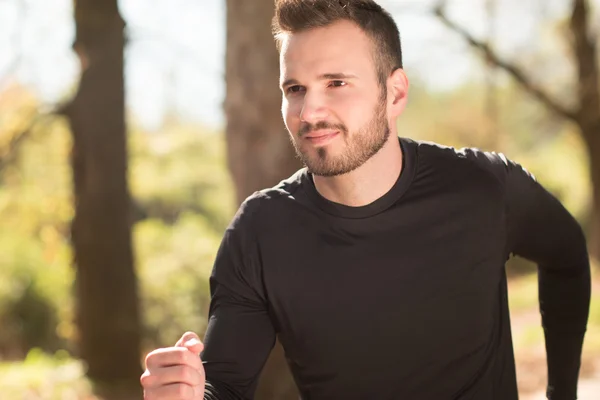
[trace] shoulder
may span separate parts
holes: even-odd
[[[275,204],[294,196],[294,194],[300,187],[302,183],[302,178],[305,173],[305,167],[273,186],[256,191],[245,199],[239,207],[235,215],[230,224],[229,229],[238,228],[256,225],[261,215]]]
[[[516,167],[523,169],[508,158],[502,153],[491,151],[484,151],[475,147],[465,147],[459,148],[426,141],[416,141],[418,148],[419,161],[435,168],[465,168],[482,172],[503,184],[511,170]]]
[[[273,202],[283,198],[288,198],[293,195],[299,189],[302,184],[303,178],[306,173],[306,168],[302,168],[289,177],[281,181],[275,186],[261,190],[255,193],[254,197],[263,203]]]

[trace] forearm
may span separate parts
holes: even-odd
[[[259,257],[255,252],[258,246],[252,241],[255,237],[251,228],[243,225],[240,221],[244,213],[239,211],[235,220],[227,230],[218,252],[214,267],[209,281],[211,298],[208,323],[204,339],[204,349],[201,355],[206,376],[205,400],[233,400],[252,399],[258,383],[258,378],[276,340],[276,333],[268,311],[268,305],[263,290]]]
[[[575,400],[577,395],[577,385],[580,367],[581,355],[584,334],[563,334],[550,332],[546,329],[545,333],[548,368],[548,380],[547,397],[551,400]]]
[[[587,255],[583,255],[574,267],[559,269],[541,267],[539,278],[539,297],[545,336],[548,368],[548,398],[552,400],[572,400],[576,399],[577,384],[581,360],[582,346],[588,318],[590,298],[590,273]]]

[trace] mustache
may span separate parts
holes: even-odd
[[[333,124],[326,121],[320,121],[315,124],[306,123],[301,126],[298,132],[298,136],[302,137],[303,136],[310,133],[315,131],[328,129],[329,130],[338,130],[343,133],[347,133],[347,128],[342,124]]]

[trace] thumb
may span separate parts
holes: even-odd
[[[176,342],[175,347],[183,347],[185,343],[192,339],[200,340],[198,335],[194,332],[188,331],[182,335],[180,339]]]
[[[175,345],[177,347],[185,347],[189,350],[195,354],[200,354],[204,347],[197,334],[193,332],[185,332]]]

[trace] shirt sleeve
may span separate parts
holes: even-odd
[[[210,280],[211,301],[209,311],[209,321],[204,340],[205,348],[201,356],[206,373],[207,384],[204,398],[208,400],[243,399],[253,399],[260,373],[275,343],[275,331],[268,313],[267,302],[263,288],[261,270],[256,239],[251,222],[256,207],[255,201],[243,203],[230,226],[226,231],[217,254]]]
[[[494,172],[504,186],[507,211],[507,242],[509,252],[527,259],[538,265],[539,302],[546,347],[548,372],[547,398],[552,400],[577,399],[577,386],[583,341],[588,319],[591,289],[590,268],[585,236],[579,224],[554,196],[542,187],[531,174],[518,164],[494,153],[486,153],[487,161],[492,163]]]

